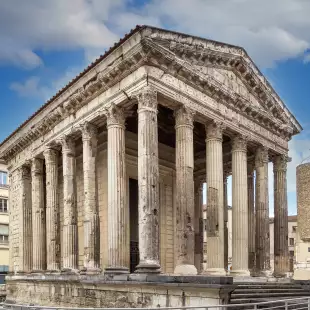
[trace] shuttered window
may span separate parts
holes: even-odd
[[[8,206],[7,199],[1,198],[0,199],[0,212],[5,213],[9,212],[8,211]]]

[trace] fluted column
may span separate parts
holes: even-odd
[[[21,191],[19,199],[20,203],[20,215],[19,238],[19,257],[20,261],[19,266],[19,272],[24,273],[30,272],[32,269],[32,221],[31,198],[31,176],[30,169],[28,165],[24,165],[19,168],[19,175],[20,189]]]
[[[83,222],[84,234],[84,270],[88,273],[100,273],[100,234],[99,223],[98,200],[97,167],[97,128],[93,125],[87,122],[81,126],[83,146],[83,170],[84,192],[84,218]]]
[[[203,262],[203,183],[201,180],[197,179],[194,183],[195,191],[195,256],[194,258],[195,262],[195,266],[197,270],[198,273],[201,273],[203,268],[202,266]]]
[[[75,141],[71,137],[65,136],[60,141],[62,145],[63,173],[63,194],[64,200],[63,205],[64,211],[63,234],[62,247],[63,245],[63,262],[62,271],[76,271],[78,268],[78,243],[77,220],[76,186],[76,170],[75,147]]]
[[[138,175],[139,197],[139,247],[140,261],[135,272],[143,273],[147,273],[151,272],[156,273],[160,272],[159,253],[159,178],[158,155],[158,136],[157,113],[157,92],[148,85],[141,90],[137,96],[138,104]]]
[[[277,277],[282,277],[286,276],[289,271],[289,261],[288,238],[288,218],[287,195],[287,181],[286,177],[288,157],[284,155],[279,155],[274,158],[273,166],[274,174],[274,275]]]
[[[247,167],[248,171],[248,228],[249,250],[249,269],[251,272],[254,271],[255,265],[255,219],[254,198],[254,162],[249,162]]]
[[[47,270],[51,272],[55,272],[60,271],[60,226],[59,203],[58,196],[59,192],[58,185],[58,152],[51,148],[49,148],[44,151],[45,162],[46,166],[46,223],[47,263]]]
[[[227,183],[228,173],[229,172],[225,171],[223,173],[223,191],[224,195],[223,199],[224,203],[224,262],[225,270],[228,270],[228,247],[229,249],[228,242],[228,198]]]
[[[248,194],[247,181],[247,142],[245,137],[238,135],[232,139],[232,268],[231,273],[235,275],[250,275],[248,264],[248,199],[247,192]]]
[[[256,193],[255,197],[256,225],[256,237],[255,241],[256,255],[256,271],[258,275],[270,276],[270,246],[269,223],[269,206],[268,183],[268,150],[263,147],[259,147],[256,152],[255,158],[256,178]]]
[[[33,158],[31,167],[32,179],[32,216],[33,232],[32,236],[33,240],[33,272],[41,272],[46,270],[46,222],[45,209],[44,188],[43,167],[44,163],[43,159],[37,158]]]
[[[207,189],[207,268],[206,272],[211,274],[222,275],[226,275],[224,257],[224,204],[223,197],[224,199],[223,184],[223,165],[222,142],[222,137],[223,127],[221,123],[213,122],[206,126],[206,151]]]
[[[123,109],[113,104],[106,110],[107,121],[108,143],[108,243],[108,266],[106,269],[106,273],[120,274],[121,273],[129,273],[129,264],[130,248],[129,244],[130,240],[129,235],[129,209],[126,191],[127,185],[125,150],[125,117]]]
[[[177,249],[176,267],[174,271],[175,274],[197,274],[197,270],[194,264],[194,248],[195,244],[194,215],[195,211],[194,202],[194,182],[193,171],[194,167],[193,150],[193,112],[185,107],[180,107],[175,112],[176,146],[176,192],[176,251]]]

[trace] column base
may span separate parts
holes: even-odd
[[[114,266],[116,267],[109,267],[105,268],[104,273],[105,274],[111,275],[124,274],[129,274],[129,269],[126,267],[118,267]]]
[[[196,275],[198,274],[197,269],[194,265],[186,264],[180,264],[182,265],[178,265],[175,267],[174,274],[179,275]]]
[[[161,273],[160,265],[158,262],[154,261],[152,262],[142,262],[138,264],[136,268],[135,273],[141,273],[146,274],[150,273],[155,274]]]
[[[208,268],[201,273],[204,275],[209,275],[222,276],[226,276],[227,274],[226,270],[223,268]]]
[[[101,268],[97,268],[93,267],[94,268],[89,267],[89,268],[84,267],[80,272],[81,275],[97,275],[102,273],[102,269]]]
[[[262,277],[269,278],[273,277],[272,271],[270,270],[260,270],[262,271],[256,270],[255,273],[255,275],[253,276],[258,277]]]
[[[45,272],[46,272],[46,270],[36,269],[35,269],[31,271],[31,274],[41,274]]]
[[[236,277],[250,277],[250,271],[248,270],[231,270],[230,273],[231,276]]]
[[[79,270],[78,269],[70,268],[63,268],[61,271],[62,274],[79,274]]]

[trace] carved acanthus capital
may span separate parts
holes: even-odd
[[[195,111],[187,107],[183,106],[182,106],[175,110],[174,112],[176,128],[180,126],[188,126],[192,128],[193,128],[193,123],[194,119]]]
[[[223,131],[226,127],[223,123],[223,122],[218,121],[214,121],[206,125],[206,140],[221,140],[222,142],[223,136]]]
[[[112,103],[108,108],[104,109],[103,113],[106,115],[107,121],[107,128],[114,126],[118,126],[125,127],[125,121],[126,117],[125,116],[124,109],[120,107],[115,105],[115,103]]]
[[[85,123],[81,124],[79,128],[82,134],[82,139],[83,141],[87,141],[89,140],[97,137],[98,129],[96,126],[88,122],[83,122]]]
[[[45,160],[46,164],[56,164],[58,160],[58,150],[57,150],[54,148],[48,146],[46,150],[43,153]]]
[[[21,180],[28,179],[30,179],[31,175],[31,173],[30,166],[27,164],[25,164],[18,168],[19,170],[19,172]]]
[[[138,112],[143,110],[147,110],[158,113],[157,112],[157,92],[153,87],[149,86],[145,86],[145,87],[141,89],[138,93],[134,95],[138,102]]]
[[[269,159],[268,154],[268,148],[264,146],[261,146],[257,148],[255,156],[255,167],[257,168],[262,166],[267,163],[268,163]]]
[[[249,139],[249,136],[247,135],[243,135],[237,134],[239,135],[235,135],[232,139],[232,151],[241,151],[246,152],[247,150],[247,143]]]
[[[248,161],[247,166],[247,170],[248,178],[253,178],[254,176],[255,164],[254,160],[250,160],[252,161]]]
[[[286,155],[282,154],[284,155],[278,155],[273,158],[273,171],[276,172],[283,171],[281,172],[286,172],[287,170],[287,163],[291,161],[291,158]]]
[[[67,136],[62,136],[59,140],[60,145],[61,143],[62,148],[62,152],[63,154],[67,154],[73,156],[75,155],[75,143],[74,139],[70,136],[65,135]]]
[[[33,158],[31,161],[31,172],[33,176],[36,175],[41,175],[43,172],[43,160],[40,158]]]

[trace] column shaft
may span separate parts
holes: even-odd
[[[248,194],[247,183],[247,149],[246,140],[241,136],[237,136],[233,138],[232,147],[232,213],[232,246],[232,268],[231,273],[237,275],[250,275],[248,267],[248,199],[247,192]]]
[[[100,235],[98,205],[98,196],[97,171],[97,128],[91,124],[86,122],[81,126],[83,146],[83,170],[84,192],[84,218],[83,222],[84,234],[84,270],[88,273],[96,273],[100,272]]]
[[[227,179],[228,175],[227,172],[224,172],[223,175],[223,180],[224,204],[224,262],[225,270],[228,270],[228,247],[229,249],[228,242],[228,200],[227,183]]]
[[[44,153],[45,160],[46,166],[46,235],[47,249],[47,270],[52,272],[60,270],[60,219],[59,215],[58,184],[58,153],[55,149],[48,148]]]
[[[254,199],[254,163],[248,163],[248,227],[249,249],[249,269],[250,271],[254,271],[255,265],[255,220]]]
[[[256,254],[256,271],[259,276],[259,274],[267,276],[270,275],[270,245],[269,222],[269,206],[268,183],[268,150],[263,147],[259,147],[256,152],[255,158],[256,174],[256,193],[255,200],[256,222],[256,238],[255,242]]]
[[[194,181],[193,172],[194,168],[193,139],[193,112],[183,107],[182,107],[175,111],[176,131],[176,185],[176,240],[177,258],[176,267],[174,271],[175,274],[197,274],[197,270],[194,264],[194,248],[195,244],[194,215],[195,211],[194,204]]]
[[[198,273],[201,273],[203,269],[203,183],[199,180],[195,180],[195,218],[195,266],[197,270]]]
[[[75,143],[73,139],[67,136],[61,139],[62,148],[63,168],[63,180],[64,210],[63,237],[63,271],[73,271],[78,269],[78,243],[77,220],[76,190],[76,170],[75,147]]]
[[[222,136],[223,126],[219,123],[213,122],[206,127],[206,132],[207,136],[206,141],[206,152],[207,156],[206,160],[207,180],[207,269],[207,273],[223,275],[226,275],[224,257],[224,204],[223,197],[224,199],[223,186],[223,165],[222,142]]]
[[[20,260],[19,267],[19,272],[26,273],[32,271],[32,221],[31,198],[31,179],[30,168],[25,165],[19,168],[19,176],[21,193],[20,200],[20,215],[19,238],[19,256]]]
[[[129,250],[130,246],[129,231],[129,209],[126,192],[127,184],[125,149],[125,120],[124,111],[113,103],[107,111],[108,150],[108,243],[108,266],[105,272],[117,274],[129,272],[129,266],[130,254]]]
[[[138,175],[139,197],[139,247],[140,261],[136,271],[142,273],[154,272],[156,273],[160,272],[159,255],[159,178],[158,155],[158,136],[157,113],[157,94],[155,90],[146,85],[137,96],[138,102]]]
[[[289,271],[289,261],[288,238],[288,220],[287,197],[287,181],[286,177],[288,157],[283,155],[277,155],[274,160],[274,228],[274,275],[278,277],[281,276],[286,276]]]
[[[32,173],[32,212],[33,234],[32,236],[33,240],[33,271],[37,272],[41,272],[46,269],[46,222],[45,209],[44,190],[43,165],[44,164],[43,160],[35,157],[32,161],[31,171]]]

